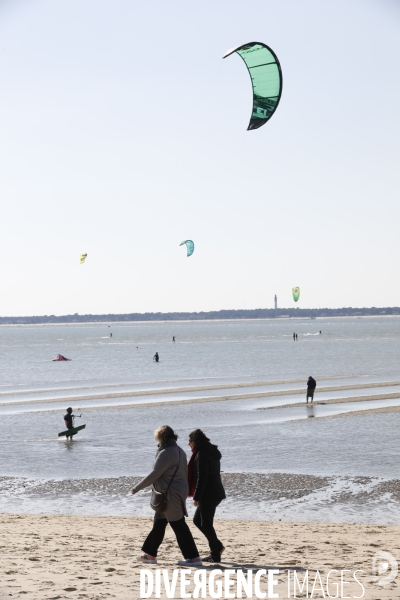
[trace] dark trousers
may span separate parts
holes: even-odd
[[[220,556],[223,545],[218,538],[213,525],[213,521],[216,509],[216,505],[205,505],[201,504],[197,508],[193,518],[193,522],[195,525],[203,534],[207,538],[212,558],[216,561],[220,561]]]
[[[157,513],[156,513],[153,524],[153,528],[147,537],[142,547],[142,551],[156,558],[159,547],[163,541],[167,524],[169,523],[175,534],[179,547],[184,558],[189,559],[197,558],[199,553],[191,532],[185,520],[185,517],[176,521],[167,521],[167,519],[158,517]]]

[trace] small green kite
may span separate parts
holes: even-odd
[[[293,290],[292,291],[293,299],[296,302],[298,302],[300,295],[300,289],[299,287],[295,287],[291,289]]]

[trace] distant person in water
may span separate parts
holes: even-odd
[[[319,334],[322,334],[322,331],[320,329]]]
[[[73,410],[70,406],[67,410],[66,415],[65,413],[64,418],[65,424],[68,430],[73,429],[74,427],[73,421],[75,416],[73,414]],[[69,436],[67,435],[66,437],[68,441],[69,437],[72,440],[73,435]]]
[[[296,332],[296,341],[298,341],[298,335]]]
[[[297,334],[293,333],[293,341],[297,340],[296,339],[296,335]]]
[[[172,337],[172,342],[175,343],[175,336]]]
[[[112,333],[110,333],[110,339],[112,337]]]
[[[314,394],[316,386],[316,382],[314,378],[311,376],[309,376],[307,383],[307,394],[306,401],[308,404],[308,399],[311,398],[311,402],[313,402]]]
[[[153,358],[154,361],[158,363],[159,361],[159,356],[158,352],[156,352]]]

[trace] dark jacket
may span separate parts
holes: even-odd
[[[193,498],[194,501],[198,501],[202,504],[214,505],[216,506],[226,497],[220,474],[220,461],[222,456],[217,446],[205,441],[197,452],[194,462],[194,479],[196,483],[195,492]]]
[[[310,390],[315,390],[316,386],[316,382],[314,378],[310,377],[309,378],[307,382],[307,388]]]

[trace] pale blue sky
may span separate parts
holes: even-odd
[[[398,2],[387,0],[255,0],[251,3],[235,0],[180,1],[76,0],[1,0],[0,5],[0,191],[3,209],[0,223],[1,285],[0,315],[166,311],[272,307],[275,292],[281,306],[292,306],[291,287],[301,287],[300,307],[400,305],[399,249],[400,82],[400,10]],[[284,71],[282,100],[272,120],[259,130],[246,132],[251,110],[251,83],[244,64],[236,54],[222,61],[225,50],[249,41],[263,41],[274,49]],[[197,249],[189,259],[180,241],[193,238]],[[81,267],[78,255],[88,252],[87,262]]]

